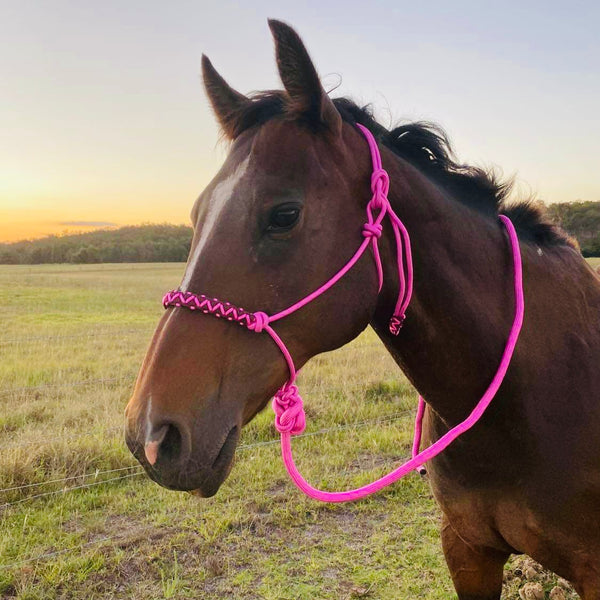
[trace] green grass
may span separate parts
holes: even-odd
[[[312,599],[443,599],[455,597],[438,540],[439,513],[426,482],[415,475],[364,501],[346,505],[322,505],[303,496],[290,483],[282,465],[270,410],[260,414],[244,431],[231,476],[214,499],[203,500],[188,494],[167,491],[146,479],[122,440],[123,411],[152,331],[161,313],[161,294],[178,284],[184,267],[178,263],[149,265],[5,266],[0,268],[0,539],[0,597],[25,599],[80,598],[157,598]],[[332,430],[293,441],[300,468],[311,482],[330,489],[356,486],[382,474],[409,455],[415,393],[370,330],[341,351],[315,358],[303,371],[300,381],[309,417],[308,433]],[[517,561],[507,571],[506,600],[518,599]],[[556,581],[551,575],[539,575],[548,590]],[[386,414],[392,418],[379,424],[371,421]]]

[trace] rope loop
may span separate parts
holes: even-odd
[[[297,386],[287,381],[278,391],[275,395],[272,402],[272,407],[275,413],[275,427],[280,433],[284,433],[288,432],[292,435],[297,435],[304,431],[306,424],[306,419],[302,399],[299,394]]]
[[[365,223],[363,226],[362,233],[363,237],[368,238],[374,238],[372,237],[380,238],[382,234],[383,228],[381,224],[377,223]]]
[[[269,324],[269,316],[265,313],[261,311],[253,313],[254,321],[247,326],[249,330],[259,333],[263,331],[265,326]]]

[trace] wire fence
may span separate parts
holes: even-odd
[[[0,504],[0,510],[19,504],[41,498],[59,494],[63,494],[77,490],[85,489],[125,479],[136,476],[141,475],[141,470],[134,473],[130,473],[116,477],[90,483],[83,484],[66,488],[36,494],[24,497],[17,500]]]
[[[105,485],[114,485],[140,477],[146,473],[141,465],[135,464],[52,479],[7,487],[0,489],[0,497],[25,492],[25,496],[0,504],[0,516],[8,509],[34,501],[49,500],[75,492],[87,491]],[[0,398],[58,389],[68,389],[80,387],[111,384],[134,380],[136,374],[111,377],[95,378],[0,389]],[[345,423],[306,432],[294,438],[299,440],[396,421],[413,412],[412,410],[405,410],[384,416],[351,423]],[[126,533],[125,535],[107,536],[58,550],[54,550],[7,564],[0,564],[0,570],[6,570],[37,562],[102,544],[128,538]],[[22,441],[11,441],[0,445],[0,451],[10,448],[26,447],[34,444],[44,445],[67,441],[72,442],[79,439],[110,435],[124,429],[120,426],[105,429],[95,432],[64,434]],[[147,332],[137,329],[119,331],[93,332],[86,334],[55,336],[39,336],[7,340],[0,340],[0,347],[8,345],[102,337],[111,335],[120,336]],[[280,445],[279,437],[240,445],[237,449],[239,453],[262,447]],[[383,349],[381,344],[371,343],[349,347],[354,351],[369,350],[375,348]],[[327,387],[326,393],[335,390]],[[44,489],[49,487],[58,487],[58,489]]]
[[[141,467],[141,465],[133,465],[107,470],[97,470],[91,473],[77,475],[33,483],[10,487],[0,489],[0,494],[15,491],[38,487],[80,479],[92,477],[96,478],[101,475],[129,470],[135,468]]]
[[[123,433],[123,426],[116,426],[114,427],[100,429],[94,432],[72,433],[64,433],[54,436],[40,437],[30,440],[21,440],[17,441],[11,440],[0,443],[0,451],[30,446],[34,445],[39,446],[46,444],[49,445],[56,443],[63,443],[67,441],[71,442],[80,439],[97,437],[102,436],[106,437],[118,432]],[[364,387],[345,388],[346,394],[364,390]],[[324,390],[319,390],[323,393],[329,393],[337,391],[337,388],[327,388]]]
[[[103,475],[126,471],[137,470],[141,471],[141,465],[130,465],[107,470],[98,470],[94,472],[15,486],[0,488],[0,494],[28,489],[32,489],[77,480],[86,479],[92,477],[96,479]],[[311,432],[306,432],[294,437],[295,440],[329,434],[335,432],[345,431],[351,429],[359,429],[370,426],[395,421],[414,411],[405,410],[384,416],[352,423],[347,423],[324,428]],[[111,481],[115,481],[131,476],[128,474],[121,477],[106,479],[85,485],[72,486],[49,492],[31,495],[11,502],[0,504],[0,509],[34,499],[103,484]],[[242,452],[259,447],[275,445],[280,443],[279,438],[255,442],[238,446],[237,451]]]
[[[26,502],[63,495],[78,490],[86,490],[107,484],[112,484],[138,477],[144,474],[143,466],[139,465],[131,465],[123,467],[36,483],[0,489],[0,493],[4,493],[46,485],[62,483],[82,478],[97,477],[103,475],[126,471],[127,472],[118,476],[50,491],[38,493],[13,501],[0,504],[0,511]],[[44,553],[11,563],[0,565],[0,570],[8,570],[73,552],[79,551],[106,542],[127,538],[127,534],[122,535],[108,536],[62,549]],[[405,410],[381,417],[369,419],[354,423],[347,423],[308,432],[295,436],[295,440],[319,436],[351,429],[358,429],[383,423],[388,423],[396,421],[413,412],[412,410]],[[241,452],[260,447],[278,445],[281,441],[277,438],[240,445],[237,452]]]

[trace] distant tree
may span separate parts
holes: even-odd
[[[0,253],[0,264],[19,264],[19,256],[16,251],[11,250],[7,249],[3,249]]]
[[[33,248],[30,254],[30,258],[32,263],[37,264],[50,263],[50,254],[47,247],[42,245],[37,247]]]
[[[553,204],[548,207],[548,211],[554,221],[564,229],[571,235],[577,239],[580,245],[583,256],[600,256],[600,202],[578,202],[562,203]]]

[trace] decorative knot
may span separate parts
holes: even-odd
[[[381,237],[383,228],[381,224],[375,223],[365,223],[363,226],[362,235],[366,238],[370,238],[374,237],[379,238]]]
[[[258,333],[262,332],[264,328],[269,322],[269,316],[265,313],[261,311],[253,313],[254,321],[247,326],[250,330]]]
[[[302,399],[299,394],[298,389],[294,384],[288,382],[277,391],[272,402],[272,407],[275,413],[275,427],[281,433],[289,432],[292,436],[303,432],[306,425],[306,421]]]
[[[379,193],[375,193],[369,203],[369,208],[373,211],[379,211],[385,208],[385,197]]]
[[[389,330],[392,334],[396,336],[399,334],[405,320],[405,315],[393,315],[389,322]]]
[[[371,177],[371,187],[372,191],[375,196],[380,196],[387,197],[389,189],[389,176],[386,170],[379,168],[381,169],[374,170]]]

